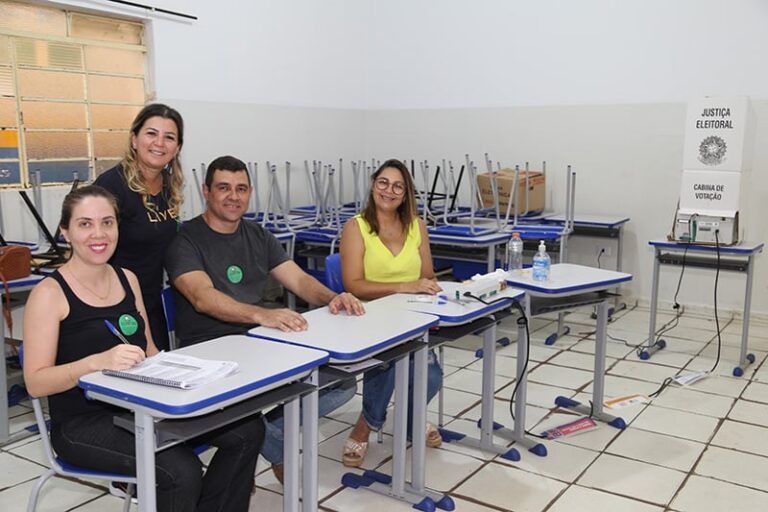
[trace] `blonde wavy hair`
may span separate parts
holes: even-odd
[[[163,182],[163,191],[168,190],[169,194],[167,200],[169,208],[179,212],[183,201],[183,191],[184,179],[179,155],[183,142],[183,120],[178,111],[166,105],[157,103],[145,106],[136,117],[131,126],[126,153],[121,163],[124,175],[129,189],[141,195],[144,206],[148,209],[156,209],[155,205],[149,201],[150,196],[139,169],[137,158],[137,152],[131,142],[133,135],[137,136],[147,120],[153,117],[159,117],[172,120],[176,124],[178,135],[179,152],[174,156],[169,164],[162,172]]]

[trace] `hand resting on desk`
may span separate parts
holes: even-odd
[[[308,325],[306,319],[300,314],[287,308],[271,309],[259,308],[262,312],[256,319],[260,325],[268,327],[276,328],[284,332],[297,331],[302,331],[306,330]]]
[[[308,324],[306,320],[301,314],[286,308],[273,309],[259,308],[260,312],[256,322],[263,326],[275,328],[284,332],[299,331],[304,331],[308,329]],[[344,311],[351,315],[359,316],[365,313],[362,303],[353,295],[347,292],[336,295],[328,304],[328,309],[333,314],[337,314]]]
[[[358,316],[363,315],[365,311],[364,307],[359,299],[350,293],[344,292],[335,296],[328,304],[329,311],[333,314],[337,314],[342,311],[346,311],[348,314]]]
[[[428,278],[422,278],[411,282],[402,283],[404,293],[424,294],[435,295],[443,290],[434,279]]]

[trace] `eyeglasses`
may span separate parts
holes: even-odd
[[[405,185],[401,182],[391,182],[386,178],[381,177],[376,179],[374,183],[376,189],[381,191],[385,191],[391,187],[393,193],[397,195],[402,195],[405,191]]]

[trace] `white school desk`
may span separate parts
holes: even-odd
[[[492,272],[496,269],[495,254],[495,248],[498,246],[505,246],[511,237],[511,233],[497,232],[493,233],[474,236],[460,236],[429,233],[429,242],[432,247],[443,247],[448,249],[457,248],[486,248],[487,254],[487,272]],[[437,251],[436,258],[473,261],[465,256],[462,257],[460,253],[449,255],[442,254]]]
[[[294,233],[290,232],[276,232],[272,233],[275,238],[283,244],[290,259],[293,259],[294,254],[295,240],[296,237]]]
[[[603,238],[616,238],[617,242],[616,259],[616,266],[615,270],[621,272],[623,260],[623,245],[624,225],[630,221],[630,217],[584,214],[574,216],[574,228],[573,235],[580,236],[589,236]],[[562,214],[554,214],[546,217],[544,222],[562,224],[565,222],[565,216]]]
[[[607,231],[610,230],[619,230],[625,224],[630,221],[630,218],[625,216],[602,215],[594,214],[574,214],[574,227]],[[554,214],[544,216],[543,217],[544,222],[564,224],[565,220],[565,214]],[[598,234],[591,234],[591,236],[614,236],[616,235]]]
[[[294,260],[295,244],[296,237],[294,233],[290,232],[274,232],[273,234],[277,240],[281,242],[285,246],[286,252],[288,255],[289,259]],[[285,291],[286,299],[286,304],[289,309],[295,310],[296,306],[296,299],[293,293],[286,289]]]
[[[617,428],[625,428],[624,420],[603,412],[605,362],[607,335],[608,303],[611,299],[604,292],[632,279],[632,275],[624,273],[572,264],[563,263],[551,265],[550,280],[542,282],[533,280],[531,268],[511,273],[507,281],[512,286],[526,290],[528,295],[526,309],[531,317],[543,313],[566,310],[589,305],[597,305],[596,340],[592,407],[562,396],[557,397],[555,402],[558,406],[573,409],[608,423]],[[523,375],[520,382],[520,388],[525,388],[527,379]]]
[[[412,450],[412,480],[410,486],[405,483],[406,436],[409,369],[408,357],[401,357],[395,362],[394,429],[392,478],[375,472],[366,472],[362,475],[346,474],[341,483],[354,488],[361,487],[417,505],[440,506],[451,498],[425,490],[425,429],[415,423],[415,418],[426,418],[428,330],[439,322],[435,316],[409,311],[399,311],[394,316],[392,309],[372,302],[366,304],[366,313],[360,317],[342,313],[333,316],[326,307],[313,310],[303,314],[308,323],[308,330],[299,332],[285,332],[261,326],[250,330],[249,335],[322,350],[329,353],[331,362],[340,363],[362,361],[403,343],[423,337],[422,346],[414,351],[414,368]],[[308,481],[308,472],[304,471],[304,502],[311,500],[317,501],[316,484]],[[303,450],[317,454],[317,432],[308,436],[305,428],[303,439]],[[316,421],[318,413],[316,401],[310,408],[303,402],[303,421]]]
[[[718,265],[718,249],[713,245],[707,245],[654,240],[648,242],[654,249],[654,265],[651,297],[648,346],[639,353],[641,359],[648,360],[654,352],[667,346],[665,340],[654,341],[658,300],[659,269],[661,265],[680,265],[684,262],[687,267],[704,268],[716,270]],[[743,375],[744,369],[755,361],[754,354],[747,354],[754,266],[754,259],[757,254],[763,251],[764,243],[743,242],[735,246],[719,246],[720,270],[746,273],[740,360],[732,371],[733,375],[739,377]]]
[[[0,446],[19,440],[32,435],[32,432],[23,430],[13,435],[10,434],[9,420],[7,363],[5,357],[5,320],[0,318],[0,339],[2,339],[2,362],[0,365]],[[9,290],[11,294],[18,293],[31,290],[44,277],[39,275],[31,275],[27,277],[9,281]]]
[[[467,437],[463,434],[440,428],[441,435],[445,441],[463,444],[485,451],[496,453],[509,460],[515,461],[520,460],[519,450],[494,443],[494,435],[516,442],[536,455],[545,456],[547,452],[544,445],[525,436],[524,427],[526,398],[524,389],[518,389],[515,429],[511,430],[494,423],[494,393],[496,330],[496,321],[483,330],[483,355],[481,416],[479,424],[481,430],[479,439]],[[513,301],[524,299],[525,291],[509,287],[486,304],[470,298],[463,298],[464,303],[460,304],[453,301],[440,299],[440,296],[454,298],[460,283],[450,282],[439,282],[443,292],[434,297],[409,294],[395,294],[373,301],[388,307],[422,312],[437,316],[440,321],[439,326],[446,328],[470,323],[511,307]],[[518,337],[517,376],[519,380],[524,372],[525,352],[527,345],[527,336],[524,326],[518,326]],[[439,329],[431,338],[442,337]],[[419,300],[424,298],[429,301]]]
[[[263,394],[306,376],[328,360],[328,355],[324,352],[251,338],[243,335],[233,335],[182,348],[178,352],[206,359],[233,360],[239,363],[239,372],[195,389],[183,390],[145,383],[104,375],[99,372],[86,375],[78,381],[88,397],[134,411],[138,500],[140,512],[154,512],[156,508],[154,455],[157,450],[171,445],[157,446],[154,420],[191,418],[207,414]],[[284,446],[286,470],[284,511],[297,511],[299,503],[298,474],[298,396],[288,396],[285,408],[286,437]],[[259,410],[255,409],[228,421],[234,421]]]

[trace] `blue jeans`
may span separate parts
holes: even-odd
[[[265,415],[265,436],[261,451],[264,458],[272,464],[283,464],[283,437],[284,424],[283,407],[277,407]],[[325,416],[350,400],[356,392],[357,384],[355,379],[351,378],[328,388],[322,389],[319,393],[318,403],[319,417]]]
[[[381,428],[386,419],[387,408],[393,394],[395,386],[395,368],[394,363],[368,371],[364,374],[363,385],[363,417],[371,429],[377,430]],[[430,349],[428,357],[427,398],[428,403],[437,394],[442,384],[443,373],[434,351]],[[411,397],[413,388],[414,366],[413,356],[410,356],[408,416],[408,435],[410,436],[411,430],[413,406]]]

